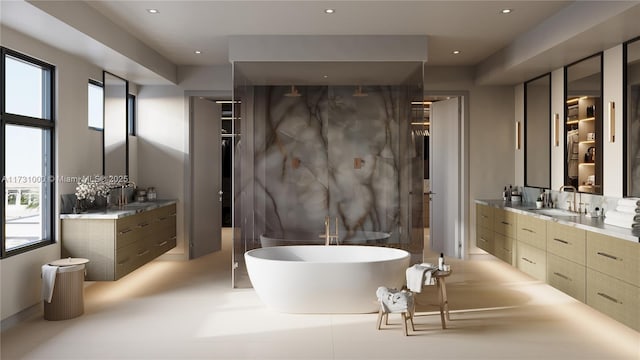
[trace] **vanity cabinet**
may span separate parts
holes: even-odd
[[[528,215],[517,214],[516,237],[517,242],[516,253],[516,264],[517,268],[526,273],[539,280],[546,281],[546,268],[547,264],[546,253],[546,221]]]
[[[556,289],[558,289],[580,301],[586,302],[586,269],[585,265],[586,253],[586,231],[581,229],[549,221],[547,228],[547,282]]]
[[[476,246],[490,253],[494,254],[494,227],[493,208],[485,205],[477,204],[476,209],[477,218],[476,225]]]
[[[587,232],[587,241],[586,260],[587,270],[586,303],[598,310],[635,329],[640,331],[640,244],[630,242],[597,233]]]
[[[176,204],[172,204],[117,219],[82,218],[62,220],[62,256],[85,258],[91,260],[87,265],[87,275],[86,280],[94,281],[101,280],[117,280],[152,260],[176,246]]]

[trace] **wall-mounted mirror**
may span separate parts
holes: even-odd
[[[524,136],[525,140],[525,185],[529,187],[550,188],[550,171],[551,167],[550,150],[551,137],[550,128],[551,98],[551,78],[550,73],[542,76],[525,83],[525,132]]]
[[[128,142],[127,119],[127,105],[128,81],[105,71],[103,73],[104,95],[104,106],[103,157],[103,171],[104,175],[122,176],[128,175]]]
[[[624,138],[626,151],[625,154],[625,196],[634,197],[640,197],[640,38],[634,41],[627,43],[625,48],[626,68],[626,110],[625,129],[626,135]]]
[[[597,194],[601,195],[603,191],[602,160],[602,70],[602,55],[598,54],[570,65],[565,68],[565,92],[566,96],[565,117],[565,132],[566,140],[565,163],[565,185],[572,185],[581,192]]]

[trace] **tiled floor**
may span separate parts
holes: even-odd
[[[230,285],[231,258],[229,245],[223,251],[189,262],[155,261],[118,281],[88,284],[85,293],[85,315],[71,320],[48,323],[38,315],[2,333],[0,346],[2,359],[286,359],[631,359],[640,360],[640,334],[618,323],[544,284],[531,278],[488,256],[477,256],[467,261],[450,261],[455,272],[447,281],[452,317],[448,330],[441,330],[437,311],[435,291],[424,292],[417,298],[420,304],[415,322],[418,331],[407,337],[403,336],[398,316],[390,315],[392,326],[382,331],[375,330],[376,314],[342,315],[297,315],[276,313],[264,307],[252,289],[232,289]]]

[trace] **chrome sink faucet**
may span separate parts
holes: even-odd
[[[325,238],[325,246],[326,246],[330,245],[332,240],[335,240],[335,245],[339,245],[338,223],[338,217],[336,217],[335,222],[335,234],[332,235],[330,232],[330,216],[326,216],[325,219],[324,223],[325,227],[325,231],[324,235],[320,235],[319,237],[321,238]]]
[[[572,206],[570,202],[569,209],[567,210],[574,212],[579,212],[576,201],[576,195],[578,192],[576,188],[574,186],[570,185],[564,185],[560,187],[559,192],[563,192],[564,189],[572,189],[573,193],[573,204]]]

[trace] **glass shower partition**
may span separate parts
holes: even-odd
[[[285,63],[234,63],[234,111],[239,119],[236,130],[234,177],[234,207],[233,286],[250,287],[244,263],[244,252],[259,247],[295,245],[325,245],[325,221],[329,221],[331,235],[339,234],[337,241],[339,245],[364,245],[396,247],[410,251],[417,261],[422,260],[423,244],[422,146],[416,146],[411,129],[411,102],[422,101],[422,63]],[[343,74],[324,77],[326,73]],[[315,80],[308,74],[316,74]]]

